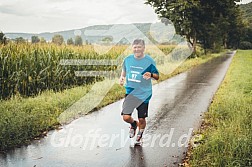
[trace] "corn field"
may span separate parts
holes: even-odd
[[[108,70],[112,70],[116,69],[116,66],[106,66],[102,65],[98,66],[90,65],[79,65],[65,66],[60,64],[61,59],[81,59],[112,60],[120,56],[129,54],[131,50],[126,51],[128,46],[114,46],[108,53],[100,54],[91,45],[87,45],[79,47],[71,46],[58,46],[51,44],[15,44],[11,43],[5,46],[0,46],[0,99],[7,99],[16,95],[20,95],[23,97],[34,96],[45,90],[50,90],[59,91],[81,85],[89,84],[102,79],[102,77],[80,77],[75,75],[75,71],[86,71],[91,70],[95,71]],[[171,51],[171,47],[163,46],[162,45],[161,50],[167,53]]]
[[[81,66],[64,66],[60,64],[60,60],[65,59],[101,59],[108,58],[112,59],[121,54],[123,47],[113,48],[108,54],[102,55],[97,54],[91,46],[76,47],[66,46],[57,46],[50,44],[39,45],[29,44],[10,44],[6,46],[0,46],[0,98],[5,99],[9,98],[14,95],[18,94],[25,97],[28,96],[32,96],[36,95],[42,91],[48,89],[57,91],[62,90],[78,85],[89,84],[100,78],[94,77],[76,77],[74,71],[93,70],[100,70],[96,68],[101,68],[103,67]]]

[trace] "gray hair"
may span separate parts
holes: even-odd
[[[145,43],[143,39],[135,39],[132,44],[133,45],[140,45],[145,46]]]

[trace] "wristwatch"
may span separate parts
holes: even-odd
[[[151,73],[151,77],[153,77],[153,73]]]

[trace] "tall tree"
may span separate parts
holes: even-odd
[[[199,1],[197,0],[185,0],[187,1],[181,0],[162,0],[164,1],[156,0],[147,0],[146,4],[148,4],[154,7],[156,13],[161,17],[163,17],[169,19],[174,25],[177,34],[186,37],[187,41],[191,43],[195,53],[196,49],[197,33],[199,26],[198,15],[199,17]]]
[[[64,39],[62,35],[57,34],[55,35],[54,35],[52,39],[52,43],[54,43],[58,45],[62,45],[64,41]]]
[[[206,50],[208,48],[216,50],[221,46],[228,47],[228,40],[230,39],[229,35],[234,31],[234,26],[237,34],[239,29],[241,25],[239,21],[239,11],[237,8],[236,2],[240,2],[240,0],[213,0],[209,1],[203,0],[162,0],[164,1],[156,0],[147,0],[146,4],[149,4],[154,7],[156,13],[161,17],[167,18],[172,21],[175,27],[176,33],[180,35],[185,36],[188,41],[193,45],[194,51],[196,51],[196,41],[200,41],[200,42]]]
[[[72,38],[71,38],[67,40],[67,45],[73,45],[74,43],[74,42]]]
[[[38,36],[32,36],[31,39],[32,44],[33,43],[37,43],[41,41],[40,40]]]
[[[83,41],[81,36],[77,35],[75,38],[75,45],[78,46],[79,46],[83,45]]]
[[[252,9],[251,11],[252,7],[252,2],[246,4],[242,4],[238,7],[242,10],[243,17],[246,21],[249,27],[252,28]]]
[[[240,40],[241,42],[242,38],[246,33],[246,22],[243,18],[241,10],[238,6],[234,6],[236,7],[232,9],[231,10],[229,17],[230,22],[229,29],[227,37],[228,37],[226,41],[228,49],[229,48],[237,48],[240,44]]]
[[[0,44],[4,44],[4,46],[7,42],[7,38],[6,38],[4,33],[2,32],[0,32]]]
[[[241,34],[244,26],[243,21],[241,17],[241,13],[237,5],[235,0],[221,0],[207,1],[201,0],[200,2],[201,8],[200,13],[201,19],[200,17],[201,28],[202,32],[198,34],[198,38],[201,43],[205,49],[211,49],[214,51],[219,51],[220,47],[229,48],[227,47],[234,47],[230,45],[230,39],[232,39],[232,45],[238,45],[240,39],[239,37]]]
[[[252,28],[250,27],[246,27],[243,35],[241,41],[247,41],[251,43],[252,43]]]

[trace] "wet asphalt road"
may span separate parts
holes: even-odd
[[[129,125],[123,122],[120,115],[122,100],[114,103],[103,108],[99,111],[80,118],[65,126],[61,130],[49,132],[47,137],[38,141],[34,141],[31,145],[22,147],[11,151],[4,155],[0,155],[0,167],[56,167],[113,166],[118,167],[123,166],[127,167],[178,166],[184,156],[187,149],[188,139],[191,137],[192,131],[197,129],[200,125],[202,113],[206,111],[212,100],[213,96],[224,77],[234,53],[230,53],[195,68],[158,84],[153,87],[153,96],[149,108],[149,116],[147,120],[147,127],[144,136],[142,146],[134,146],[134,139],[129,139],[128,136]],[[136,114],[132,115],[136,118]]]

